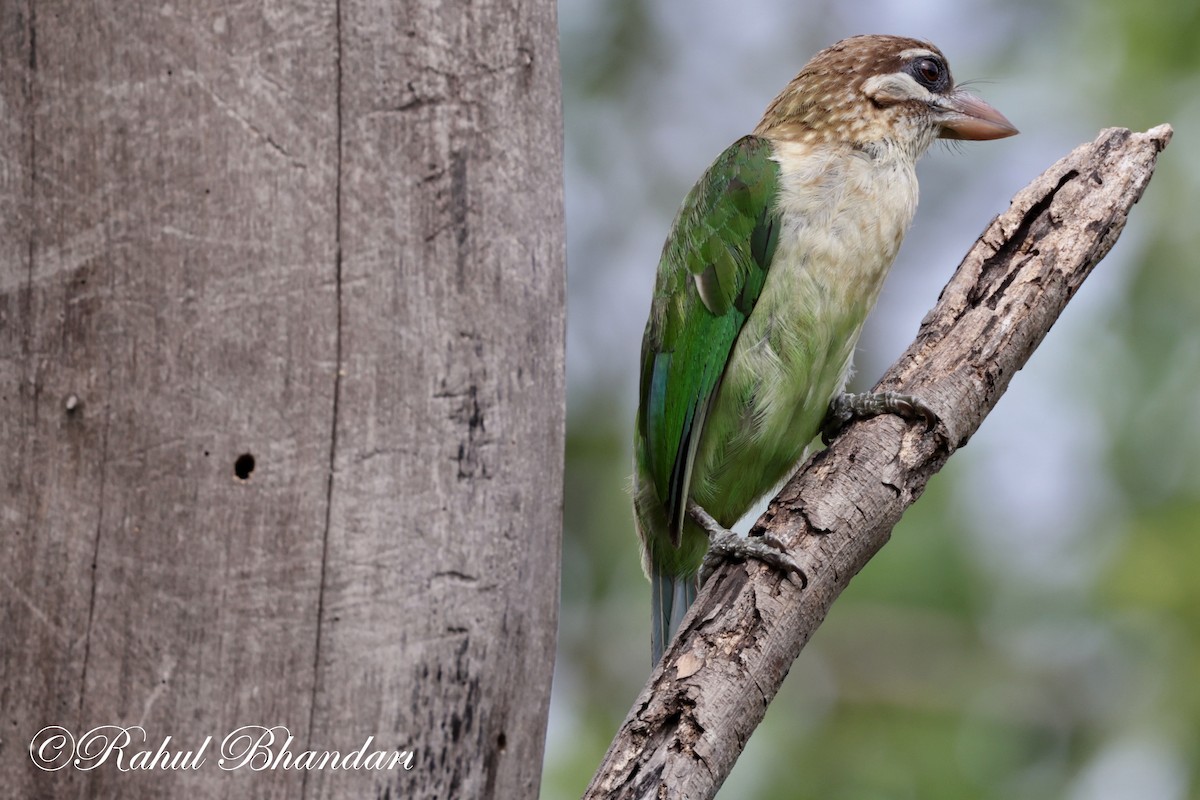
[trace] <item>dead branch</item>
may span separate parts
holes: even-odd
[[[939,414],[939,424],[930,432],[891,415],[855,423],[828,449],[814,456],[777,496],[750,534],[770,534],[782,542],[804,569],[806,581],[793,582],[761,564],[726,565],[704,587],[680,631],[632,707],[584,798],[711,798],[725,779],[790,667],[845,586],[886,541],[903,511],[921,495],[928,481],[973,434],[1088,275],[1111,248],[1152,175],[1159,154],[1171,139],[1171,127],[1162,125],[1139,135],[1125,129],[1107,129],[1093,142],[1080,146],[1021,191],[972,247],[921,326],[915,340],[875,388],[921,396]]]

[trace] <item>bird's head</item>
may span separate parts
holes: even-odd
[[[1000,112],[976,97],[956,87],[944,55],[932,44],[915,39],[881,35],[866,35],[845,39],[819,52],[770,105],[754,133],[771,138],[817,143],[843,142],[859,146],[893,144],[911,153],[915,160],[936,138],[974,140],[997,139],[1019,132]]]

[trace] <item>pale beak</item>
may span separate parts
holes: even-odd
[[[934,107],[939,113],[939,138],[965,140],[989,140],[1003,138],[1019,133],[1006,117],[986,102],[962,90],[957,90],[943,98]]]

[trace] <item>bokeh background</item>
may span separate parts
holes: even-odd
[[[922,205],[858,351],[856,388],[868,388],[907,344],[966,249],[1013,193],[1076,145],[1112,125],[1142,130],[1169,121],[1177,133],[1117,247],[1091,277],[970,445],[958,453],[898,526],[891,541],[852,583],[797,663],[721,793],[723,798],[1000,798],[1092,800],[1200,798],[1200,220],[1200,5],[1191,0],[872,2],[559,0],[566,125],[569,265],[568,430],[562,613],[542,797],[579,797],[649,671],[649,604],[626,494],[639,348],[659,249],[679,201],[715,155],[754,125],[765,106],[814,52],[841,37],[870,32],[911,35],[938,43],[960,81],[967,79],[1022,130],[1020,137],[954,148],[936,146],[920,165]]]

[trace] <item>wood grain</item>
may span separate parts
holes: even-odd
[[[500,0],[447,11],[415,3],[319,0],[285,3],[74,3],[25,1],[0,4],[0,148],[0,469],[5,489],[0,500],[0,783],[20,797],[534,797],[537,792],[554,645],[562,484],[564,292],[559,101],[554,4]],[[168,734],[178,749],[195,748],[211,734],[207,763],[195,771],[39,770],[30,759],[29,742],[47,724],[81,733],[97,725],[143,726],[151,750]],[[290,750],[352,750],[374,735],[376,748],[413,750],[412,771],[224,771],[217,766],[220,738],[241,725],[286,726],[296,738]]]

